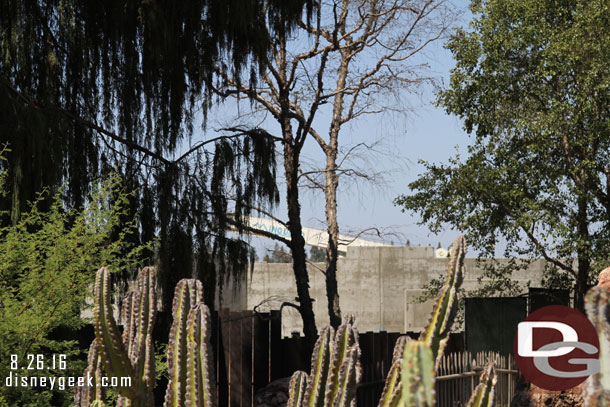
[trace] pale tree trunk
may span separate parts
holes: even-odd
[[[331,154],[327,156],[326,169],[326,183],[325,190],[326,206],[325,210],[329,237],[326,254],[326,271],[325,276],[329,318],[331,326],[337,328],[341,323],[341,313],[336,273],[337,269],[339,228],[337,218],[337,202],[336,197],[338,181],[338,177],[336,173],[336,154]]]
[[[341,323],[341,313],[337,279],[338,244],[339,240],[339,232],[337,208],[337,190],[339,179],[339,175],[337,171],[338,141],[340,131],[344,101],[344,93],[340,91],[334,96],[333,111],[329,132],[329,143],[322,147],[326,156],[325,177],[325,184],[324,189],[326,205],[325,211],[329,238],[327,247],[326,260],[326,286],[330,324],[336,329]],[[349,57],[346,52],[342,51],[336,86],[337,90],[343,89],[346,83],[349,61]]]
[[[274,47],[261,76],[262,86],[246,86],[218,68],[217,72],[225,82],[220,93],[241,98],[247,97],[272,116],[281,126],[284,151],[284,167],[287,185],[288,227],[292,237],[289,243],[292,251],[294,272],[305,334],[309,341],[314,340],[317,333],[309,287],[300,215],[298,181],[304,179],[325,193],[325,213],[329,238],[327,247],[325,276],[329,318],[331,325],[336,328],[342,322],[337,279],[337,268],[339,233],[337,206],[337,191],[341,174],[370,180],[366,172],[348,171],[345,167],[349,151],[340,158],[338,139],[343,124],[368,114],[376,114],[389,109],[396,110],[395,102],[374,96],[382,92],[393,96],[401,89],[429,81],[427,77],[418,78],[406,62],[431,43],[442,37],[447,29],[443,1],[389,2],[361,0],[357,1],[341,0],[329,3],[318,1],[316,24],[299,23],[298,28],[313,40],[292,42],[296,49],[307,42],[307,48],[287,51],[287,37],[273,37]],[[299,171],[299,156],[307,136],[313,137],[325,153],[325,168],[312,171]],[[316,130],[315,125],[319,107],[332,103],[332,114],[327,139]],[[321,25],[322,15],[335,17],[326,28]]]

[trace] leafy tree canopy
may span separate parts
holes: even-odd
[[[575,286],[575,306],[582,307],[584,294],[593,274],[604,266],[610,254],[610,128],[610,33],[606,28],[610,18],[610,4],[602,0],[586,1],[489,0],[472,2],[471,7],[474,17],[469,29],[458,30],[447,45],[456,60],[448,89],[440,93],[439,104],[462,119],[473,140],[466,157],[456,157],[447,164],[424,163],[427,171],[409,186],[413,193],[398,197],[395,203],[419,214],[422,222],[436,232],[447,225],[467,233],[470,244],[484,256],[494,257],[496,244],[506,241],[506,257],[544,257],[549,263],[548,277],[555,282],[573,282]],[[490,272],[498,289],[510,288],[509,272],[496,268]],[[513,262],[509,269],[523,266],[526,262]]]
[[[52,197],[50,211],[41,211],[38,205],[49,191],[44,191],[17,223],[0,229],[0,358],[5,361],[0,368],[0,374],[4,379],[10,374],[22,376],[53,376],[80,375],[83,368],[78,342],[65,339],[72,336],[87,322],[81,318],[80,310],[91,308],[91,287],[95,279],[95,271],[103,263],[116,272],[137,270],[139,254],[147,246],[134,246],[127,237],[136,230],[135,219],[126,221],[124,215],[128,213],[128,197],[117,176],[103,182],[95,183],[85,208],[81,210],[66,210],[59,195]],[[72,401],[72,388],[62,391],[46,389],[35,391],[28,387],[10,387],[3,384],[0,393],[0,404],[30,406],[69,406]],[[28,355],[44,355],[45,368],[27,369],[31,360]],[[60,369],[59,354],[67,355],[66,370]],[[11,362],[17,363],[18,369],[11,369]],[[54,354],[56,358],[55,370],[52,363]],[[115,232],[120,226],[120,232],[117,237]]]
[[[325,250],[321,248],[316,246],[312,246],[310,249],[310,254],[309,261],[312,262],[324,262],[326,258],[326,252]]]
[[[284,247],[276,243],[270,253],[265,255],[263,261],[270,263],[288,263],[292,262],[292,257],[290,253],[286,251]]]

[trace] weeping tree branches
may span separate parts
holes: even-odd
[[[217,136],[197,143],[175,159],[167,158],[160,154],[132,141],[126,139],[88,119],[78,116],[73,113],[63,109],[53,106],[48,107],[42,106],[30,97],[19,92],[6,81],[4,79],[2,85],[6,86],[13,96],[24,101],[31,108],[42,110],[53,110],[62,114],[79,125],[86,127],[96,132],[101,136],[107,137],[126,148],[134,150],[152,159],[160,165],[167,165],[176,164],[189,158],[189,156],[198,150],[204,148],[208,145],[226,139],[252,136],[258,129],[239,129],[235,128],[221,129],[224,131],[230,131],[234,134]],[[271,139],[277,141],[282,141],[279,138],[267,135]]]
[[[235,185],[236,196],[241,202],[266,206],[277,201],[274,154],[276,141],[268,134],[257,131],[220,134],[197,143],[192,139],[199,120],[203,124],[212,101],[209,85],[215,65],[222,61],[237,78],[248,72],[245,82],[256,84],[263,61],[269,56],[272,36],[291,34],[298,21],[312,22],[316,5],[310,0],[283,2],[257,0],[244,2],[132,0],[99,2],[11,0],[0,4],[0,141],[11,146],[6,161],[8,197],[0,200],[0,209],[12,210],[14,222],[40,189],[47,187],[54,191],[62,184],[66,186],[63,197],[67,206],[82,207],[93,179],[115,170],[123,175],[128,189],[135,191],[130,197],[128,216],[140,215],[134,243],[158,239],[159,247],[148,253],[149,260],[161,263],[160,282],[172,287],[172,280],[191,273],[193,259],[197,258],[198,268],[212,286],[229,272],[238,271],[252,253],[246,242],[223,235],[218,226],[226,222],[227,202],[221,194],[226,182]]]

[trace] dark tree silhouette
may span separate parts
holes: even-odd
[[[66,205],[81,207],[92,180],[113,171],[119,172],[132,192],[131,214],[140,213],[138,233],[129,236],[135,243],[159,237],[159,249],[147,256],[161,265],[160,282],[167,293],[179,278],[192,275],[194,259],[199,276],[211,287],[231,273],[242,270],[253,252],[244,241],[224,236],[225,214],[231,209],[237,222],[248,212],[249,204],[272,205],[278,198],[275,182],[274,138],[256,129],[235,134],[226,133],[197,144],[191,143],[198,110],[202,109],[204,118],[212,102],[208,86],[214,66],[221,60],[239,77],[242,71],[249,72],[249,82],[254,83],[270,47],[269,33],[288,33],[302,17],[312,15],[313,4],[310,0],[285,2],[271,1],[118,1],[90,2],[41,0],[34,2],[11,0],[0,4],[0,143],[8,143],[10,151],[2,165],[8,171],[7,184],[9,195],[0,199],[0,208],[11,214],[3,222],[15,222],[31,200],[45,187],[55,191],[63,184]],[[230,208],[223,194],[228,184],[240,204]],[[209,302],[215,293],[212,287],[207,291]],[[165,296],[165,308],[169,307],[170,296]]]

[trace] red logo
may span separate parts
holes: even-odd
[[[535,311],[519,324],[517,334],[514,341],[514,353],[517,364],[522,375],[529,381],[539,387],[547,390],[558,391],[565,390],[576,386],[586,380],[589,375],[599,372],[599,338],[594,327],[585,315],[571,308],[563,306],[548,306]]]

